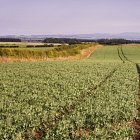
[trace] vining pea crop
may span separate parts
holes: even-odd
[[[118,46],[109,46],[98,49],[90,58],[85,60],[66,62],[25,62],[19,63],[19,62],[0,64],[0,139],[10,140],[21,139],[42,139],[46,140],[55,139],[97,139],[128,139],[133,137],[133,130],[131,124],[136,115],[136,96],[135,96],[137,88],[137,72],[135,66],[127,61],[124,65],[119,57],[117,52]]]

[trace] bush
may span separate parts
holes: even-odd
[[[21,42],[21,39],[15,38],[0,38],[0,42]]]
[[[47,45],[49,44],[46,44],[42,45],[37,45],[34,47],[54,47],[54,45],[53,44]]]
[[[40,47],[44,47],[44,45],[35,45],[35,47],[39,48]]]
[[[0,48],[18,48],[20,46],[14,45],[10,46],[2,45],[1,44]]]
[[[25,47],[30,48],[36,47],[33,45],[28,45]]]
[[[0,48],[5,48],[7,46],[4,46],[0,45]]]

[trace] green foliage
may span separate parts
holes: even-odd
[[[133,130],[130,124],[136,116],[136,96],[135,96],[137,88],[137,72],[135,66],[129,62],[123,63],[118,54],[118,46],[113,47],[108,47],[99,49],[88,59],[80,61],[70,62],[36,62],[10,63],[0,64],[0,94],[1,98],[0,103],[0,139],[4,139],[13,140],[17,138],[22,139],[27,139],[31,140],[38,139],[50,140],[54,139],[58,140],[65,139],[71,139],[75,140],[79,139],[112,140],[120,140],[131,139],[133,136]],[[124,53],[128,53],[129,49],[126,48]],[[49,50],[52,56],[56,54]],[[61,54],[62,50],[61,50],[56,52]],[[72,49],[67,48],[66,52]],[[41,51],[39,55],[43,55]],[[8,53],[11,53],[10,48]]]
[[[15,38],[0,38],[0,42],[21,42],[21,39]]]
[[[54,43],[67,44],[79,44],[83,41],[82,40],[71,38],[47,38],[42,42],[47,43]]]

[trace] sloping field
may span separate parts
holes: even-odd
[[[45,44],[43,45],[38,45],[36,46],[30,45],[26,47],[17,46],[13,47],[14,46],[8,47],[6,45],[6,48],[2,46],[1,48],[0,46],[0,62],[15,62],[32,61],[47,61],[62,60],[60,61],[67,60],[76,60],[83,59],[87,57],[94,51],[98,48],[102,46],[95,43],[84,43],[82,44],[78,44],[64,45],[51,47]]]
[[[138,55],[139,47],[123,46],[106,46],[97,50],[87,59],[79,61],[63,62],[44,62],[0,63],[0,97],[1,95],[0,103],[0,139],[17,140],[23,139],[24,140],[32,140],[36,139],[41,140],[62,140],[60,139],[69,140],[87,139],[100,140],[125,140],[132,139],[135,135],[132,124],[137,117],[137,103],[138,75],[136,65],[127,59],[133,59],[134,62],[139,62],[140,56]],[[131,57],[129,56],[131,51]]]
[[[123,46],[122,48],[125,56],[130,60],[135,62],[136,63],[140,63],[140,46],[132,46],[126,47],[128,46]]]

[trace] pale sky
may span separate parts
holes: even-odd
[[[22,35],[20,34],[27,35],[38,35],[59,34],[83,34],[106,33],[111,33],[134,32],[140,32],[140,0],[0,0],[0,35]]]

